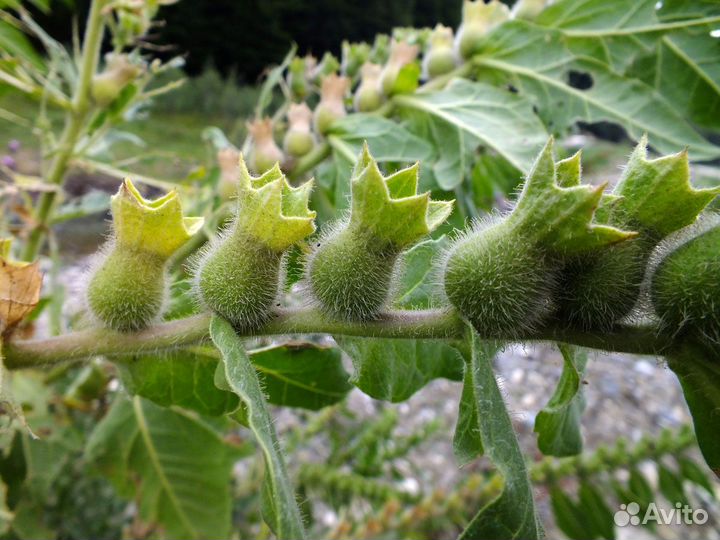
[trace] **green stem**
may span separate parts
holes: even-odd
[[[5,346],[6,366],[11,369],[51,365],[66,361],[86,359],[100,355],[121,356],[175,349],[194,345],[207,339],[210,314],[201,314],[186,318],[159,324],[136,333],[121,333],[106,329],[92,329],[44,339],[8,341]],[[384,338],[463,340],[467,329],[458,314],[450,310],[390,311],[372,321],[359,323],[331,319],[314,309],[286,309],[277,311],[273,319],[252,333],[245,333],[246,337],[295,334],[321,334]],[[550,328],[527,335],[520,341],[560,341],[591,348],[634,354],[660,355],[670,347],[669,340],[658,335],[655,327],[621,327],[599,334],[564,328]],[[491,339],[506,339],[502,336],[484,336]]]
[[[90,95],[92,79],[98,64],[104,30],[103,8],[108,0],[93,0],[88,17],[83,45],[83,52],[78,81],[73,98],[71,111],[66,115],[65,125],[46,176],[46,182],[52,185],[58,185],[62,183],[79,139],[81,138],[90,106]],[[56,191],[46,191],[40,197],[35,214],[35,225],[30,234],[23,253],[23,260],[30,261],[36,259],[44,240],[48,224],[52,216],[57,193]]]
[[[300,178],[305,173],[313,169],[323,161],[330,155],[331,149],[329,143],[325,141],[319,144],[310,152],[298,160],[292,170],[289,174],[290,178],[295,179]]]

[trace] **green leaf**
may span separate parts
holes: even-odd
[[[500,495],[480,510],[458,538],[466,540],[482,538],[487,540],[512,538],[533,539],[542,537],[543,533],[535,509],[532,490],[524,458],[521,451],[505,404],[493,371],[492,360],[497,348],[496,344],[482,342],[477,334],[472,330],[472,354],[468,368],[470,372],[469,380],[476,403],[476,411],[483,411],[478,416],[478,425],[485,452],[503,477],[504,486]]]
[[[615,536],[614,529],[614,513],[608,506],[603,496],[595,485],[586,479],[582,479],[580,484],[578,508],[595,536],[609,540],[614,540]]]
[[[550,499],[551,505],[557,526],[565,535],[574,540],[586,540],[592,537],[588,529],[587,516],[581,511],[576,503],[559,486],[555,485],[550,488]]]
[[[530,169],[538,149],[547,140],[547,133],[542,123],[534,113],[530,102],[520,96],[483,83],[475,83],[459,79],[454,81],[441,91],[433,93],[419,93],[408,96],[400,96],[395,98],[398,107],[413,114],[427,115],[443,127],[437,128],[442,132],[447,131],[448,127],[441,124],[448,124],[461,132],[463,136],[467,137],[502,156],[515,167],[521,171],[526,172]],[[442,187],[450,187],[458,184],[458,174],[454,172],[448,180],[438,177],[438,184]],[[444,149],[451,144],[457,146],[459,137],[453,137],[437,152],[442,155]],[[452,162],[463,161],[462,157],[454,157]],[[464,148],[461,143],[457,148]]]
[[[139,517],[148,523],[160,523],[166,537],[201,539],[229,537],[231,530],[231,509],[230,476],[233,463],[238,456],[238,450],[225,443],[220,435],[200,420],[178,411],[159,407],[146,400],[136,397],[131,400],[119,396],[108,413],[95,428],[87,444],[86,457],[106,475],[122,495],[136,499]]]
[[[7,505],[7,487],[4,482],[0,482],[0,535],[3,535],[7,533],[9,529],[14,517]]]
[[[239,405],[239,399],[234,393],[219,389],[214,383],[214,375],[218,365],[218,358],[200,351],[188,350],[178,350],[159,355],[138,356],[118,364],[123,382],[129,393],[144,397],[163,407],[175,405],[193,410],[205,415],[218,416],[234,411]]]
[[[509,84],[536,107],[540,117],[555,130],[562,132],[579,121],[594,123],[606,121],[621,125],[636,141],[646,132],[660,153],[669,153],[689,146],[690,156],[696,160],[712,159],[720,155],[720,148],[706,141],[668,101],[653,88],[640,80],[620,74],[599,57],[598,42],[593,49],[594,55],[584,48],[581,55],[572,49],[577,45],[561,31],[537,26],[521,21],[512,21],[498,27],[487,36],[479,54],[473,60],[478,67],[480,80],[489,80],[496,84]],[[571,86],[569,82],[574,74],[583,76],[591,86],[583,89]]]
[[[706,474],[702,467],[701,467],[691,459],[685,456],[676,456],[675,458],[677,461],[680,468],[680,473],[683,478],[703,488],[711,497],[716,498],[715,490],[711,481]]]
[[[341,352],[338,348],[320,347],[306,343],[272,346],[251,351],[250,358],[257,372],[258,378],[269,403],[277,405],[315,410],[334,404],[342,400],[353,387],[348,381],[349,376],[342,366]]]
[[[457,351],[449,345],[437,340],[385,339],[358,337],[334,336],[337,343],[352,360],[354,371],[350,381],[361,390],[373,398],[393,402],[401,402],[406,400],[432,380],[436,378],[446,378],[452,380],[460,380],[462,376],[462,360]]]
[[[467,363],[464,372],[463,387],[459,405],[458,416],[453,438],[453,452],[460,468],[484,454],[484,450],[479,425],[477,403],[473,388],[472,373]]]
[[[717,435],[720,431],[720,365],[720,352],[711,350],[692,343],[687,343],[682,347],[668,355],[667,360],[669,366],[679,379],[684,395],[692,416],[696,435],[700,449],[706,462],[715,475],[720,479],[720,447],[717,440]]]
[[[240,339],[230,324],[221,318],[213,316],[210,326],[211,339],[221,353],[224,361],[226,380],[243,402],[247,410],[248,425],[255,435],[264,457],[266,466],[266,473],[263,489],[267,495],[263,497],[263,514],[266,521],[279,539],[297,540],[305,537],[305,533],[293,488],[290,482],[276,433],[256,373]]]
[[[446,235],[439,238],[427,240],[414,246],[404,254],[402,264],[402,272],[396,285],[396,297],[393,304],[400,309],[426,309],[438,304],[441,300],[440,293],[438,286],[437,265],[450,243]]]
[[[661,463],[658,463],[658,483],[660,491],[663,495],[673,506],[678,503],[684,506],[689,504],[683,488],[682,479],[673,471]]]
[[[684,116],[699,125],[709,128],[717,128],[720,122],[720,49],[715,38],[709,34],[717,25],[720,8],[716,2],[708,2],[703,10],[698,2],[664,2],[659,10],[654,0],[637,0],[629,10],[626,0],[563,0],[553,4],[538,17],[535,23],[562,29],[576,55],[589,54],[597,57],[612,67],[614,71],[627,75],[639,76],[649,85],[653,87]]]
[[[274,89],[282,79],[284,74],[285,70],[293,59],[297,51],[297,45],[293,43],[290,49],[281,63],[270,71],[262,85],[258,98],[255,111],[255,118],[259,119],[263,117],[265,109],[271,104]]]
[[[585,405],[582,390],[581,380],[587,360],[587,352],[564,344],[559,344],[564,363],[562,372],[554,393],[542,411],[537,415],[534,430],[538,435],[538,446],[543,454],[561,457],[579,454],[582,450],[582,435],[580,429],[581,415]]]

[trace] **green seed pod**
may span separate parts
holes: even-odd
[[[120,331],[135,331],[145,327],[160,315],[164,304],[166,287],[165,265],[168,258],[202,226],[203,218],[184,218],[177,192],[173,191],[154,201],[145,200],[133,185],[130,179],[126,179],[112,200],[111,206],[113,217],[113,237],[103,249],[95,264],[87,289],[88,305],[94,317],[107,327]]]
[[[341,73],[349,78],[354,80],[359,73],[361,68],[367,61],[370,54],[370,46],[366,43],[351,43],[347,41],[342,41],[342,54]]]
[[[308,71],[306,65],[306,58],[296,57],[292,59],[289,66],[286,80],[294,99],[303,100],[306,98],[309,92],[308,77]]]
[[[315,144],[315,139],[311,131],[312,112],[304,102],[299,104],[290,104],[287,115],[289,125],[283,141],[283,146],[285,151],[288,155],[296,158],[304,155],[311,151]]]
[[[348,78],[333,74],[323,78],[321,89],[321,97],[320,101],[315,109],[313,117],[314,131],[322,135],[326,134],[334,122],[338,119],[347,115],[344,102],[345,96],[349,89],[350,82]]]
[[[683,152],[648,161],[646,150],[647,141],[643,138],[635,149],[621,178],[612,193],[604,197],[596,213],[597,222],[621,228],[629,228],[637,231],[636,237],[595,255],[579,257],[569,261],[562,273],[559,300],[558,318],[586,329],[606,329],[630,314],[639,299],[646,268],[651,254],[658,242],[669,234],[693,222],[700,211],[713,199],[718,190],[696,190],[691,187],[687,153]],[[557,164],[568,186],[575,184],[574,178],[579,178],[580,162],[578,155]]]
[[[455,53],[453,49],[453,32],[451,28],[438,24],[433,31],[430,40],[430,47],[423,60],[423,65],[427,78],[431,79],[452,71],[456,65],[456,60]]]
[[[690,332],[705,343],[720,347],[720,215],[709,215],[699,221],[697,225],[683,231],[660,246],[659,253],[652,266],[650,285],[652,304],[664,327],[673,335],[683,332]]]
[[[419,79],[420,71],[415,61],[419,53],[419,45],[411,44],[393,39],[390,46],[390,55],[388,60],[384,67],[380,76],[380,87],[386,96],[391,96],[396,94],[413,92],[416,87]]]
[[[481,42],[490,30],[509,19],[510,13],[506,5],[496,0],[492,0],[487,4],[482,0],[464,0],[463,7],[462,22],[458,30],[456,38],[456,46],[461,58],[469,59],[477,52]]]
[[[94,76],[92,81],[91,92],[93,99],[99,106],[104,107],[108,105],[116,99],[122,90],[142,72],[142,68],[131,63],[127,55],[123,54],[119,54],[109,53],[106,57],[106,66],[104,71]]]
[[[371,112],[378,109],[384,101],[384,97],[380,89],[380,85],[379,81],[382,70],[380,65],[369,63],[365,63],[361,69],[361,81],[355,93],[354,100],[354,106],[356,111],[361,112]]]
[[[489,226],[481,227],[462,237],[449,249],[444,268],[443,282],[448,299],[474,326],[481,335],[489,337],[514,337],[539,326],[548,319],[552,311],[559,273],[569,258],[582,254],[589,254],[630,237],[631,233],[592,222],[593,212],[601,198],[603,187],[580,186],[562,187],[564,170],[558,171],[552,155],[552,138],[540,154],[527,178],[517,205],[510,214]]]
[[[269,118],[255,120],[246,124],[247,128],[252,140],[253,146],[250,160],[250,164],[253,171],[260,174],[271,169],[275,163],[281,163],[285,160],[283,153],[275,142],[273,133],[274,127],[272,120]]]
[[[236,217],[226,232],[212,241],[208,249],[200,257],[196,265],[195,278],[195,291],[202,303],[238,328],[249,329],[258,327],[270,317],[281,286],[283,255],[289,247],[313,232],[315,212],[308,211],[308,200],[312,187],[312,180],[295,189],[291,187],[277,165],[257,178],[250,175],[241,156],[239,165],[238,204]]]
[[[384,306],[390,293],[395,266],[399,255],[405,250],[442,223],[452,211],[452,201],[430,201],[429,193],[417,194],[418,178],[418,164],[384,178],[365,145],[353,172],[351,183],[352,197],[350,218],[324,235],[309,259],[307,266],[307,281],[318,306],[330,315],[348,320],[368,320],[374,318]]]

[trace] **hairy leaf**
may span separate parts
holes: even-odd
[[[432,128],[442,133],[448,132],[447,124],[462,132],[462,136],[470,138],[502,156],[520,171],[527,172],[530,168],[538,150],[547,138],[547,132],[533,111],[530,103],[522,97],[486,84],[458,79],[439,92],[398,97],[397,104],[402,109],[417,115],[426,115],[441,126]],[[454,147],[450,156],[464,150],[458,134],[439,147],[438,155],[450,159],[444,153],[450,145]],[[459,184],[458,175],[465,171],[451,173],[447,179],[438,177],[438,185],[449,187]],[[450,162],[462,162],[464,157],[453,157]],[[441,169],[436,175],[443,174]]]
[[[353,361],[354,372],[350,381],[364,392],[374,398],[394,402],[400,402],[406,400],[433,379],[442,377],[452,380],[460,380],[462,376],[462,359],[454,348],[440,341],[407,339],[385,339],[358,337],[334,336],[338,344]]]
[[[402,271],[396,286],[397,293],[394,303],[399,309],[425,309],[437,304],[440,300],[440,293],[438,289],[437,265],[445,250],[449,245],[449,240],[445,235],[439,238],[427,240],[416,245],[404,254],[402,265]]]
[[[584,408],[584,399],[582,393],[581,379],[587,360],[587,352],[563,344],[558,344],[564,361],[562,372],[554,393],[542,411],[537,415],[534,430],[538,435],[538,446],[543,454],[560,457],[578,454],[582,451],[582,435],[580,429],[581,414]]]
[[[230,324],[215,315],[211,321],[210,330],[211,338],[221,353],[225,366],[225,375],[229,384],[245,405],[247,422],[261,448],[267,466],[263,490],[263,514],[266,522],[280,539],[296,540],[305,537],[305,533],[293,488],[290,482],[285,463],[271,418],[256,373],[240,339]]]
[[[667,153],[688,147],[692,158],[698,160],[711,159],[720,155],[720,148],[706,141],[665,98],[644,82],[618,73],[595,54],[576,55],[564,32],[550,28],[543,28],[520,21],[513,21],[502,25],[488,35],[480,53],[473,61],[478,65],[480,79],[512,85],[523,96],[535,106],[541,118],[555,130],[564,130],[578,121],[594,123],[604,121],[620,124],[636,141],[646,132],[660,152]],[[579,78],[584,82],[579,85],[573,83]]]
[[[231,511],[230,474],[233,463],[238,456],[238,450],[225,443],[220,435],[200,420],[178,411],[159,407],[139,397],[129,399],[119,396],[106,416],[96,427],[87,443],[86,455],[111,481],[122,495],[137,498],[139,516],[147,522],[160,524],[167,537],[200,539],[229,537],[231,530]]]
[[[494,500],[479,511],[459,537],[467,540],[481,538],[488,540],[514,538],[533,539],[542,537],[543,533],[535,509],[532,490],[523,456],[493,371],[492,360],[497,348],[494,344],[483,343],[473,330],[472,337],[472,353],[470,363],[466,366],[470,373],[468,380],[471,385],[478,413],[478,426],[486,455],[490,458],[504,479],[504,486],[500,495]]]

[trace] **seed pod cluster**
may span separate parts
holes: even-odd
[[[510,214],[487,223],[477,225],[474,230],[459,238],[449,250],[445,261],[443,279],[445,292],[449,300],[474,326],[481,335],[511,337],[521,335],[548,320],[554,311],[561,271],[568,258],[601,250],[631,237],[635,233],[592,222],[593,213],[601,199],[604,186],[595,187],[580,185],[579,156],[555,164],[552,138],[541,152],[527,178],[516,206]]]
[[[166,289],[166,263],[170,256],[202,227],[203,218],[184,218],[177,191],[173,191],[158,199],[151,201],[144,199],[130,179],[126,179],[112,200],[113,234],[94,264],[87,290],[87,299],[91,314],[105,326],[120,331],[134,331],[145,327],[160,315],[164,304]]]
[[[690,175],[687,151],[651,160],[647,158],[647,142],[644,137],[633,152],[621,178],[611,194],[604,196],[596,213],[596,222],[637,231],[635,237],[604,251],[569,260],[562,274],[558,312],[559,318],[586,329],[594,328],[607,329],[631,313],[639,298],[646,269],[651,255],[658,242],[670,234],[693,223],[700,212],[717,195],[717,190],[692,188],[689,181]]]
[[[322,237],[309,258],[307,266],[307,282],[317,305],[331,316],[349,320],[367,320],[375,318],[388,300],[397,260],[402,252],[440,225],[452,211],[452,201],[431,201],[429,193],[417,194],[418,180],[418,164],[384,177],[365,145],[352,174],[351,185],[352,198],[349,218],[327,231]]]
[[[203,252],[196,263],[195,280],[196,294],[203,304],[241,329],[252,329],[262,324],[270,317],[281,286],[283,255],[289,247],[314,232],[314,212],[308,211],[308,201],[312,186],[312,180],[294,189],[289,185],[278,164],[260,176],[251,176],[241,155],[238,170],[237,213],[232,223],[224,233],[212,241],[208,249]]]

